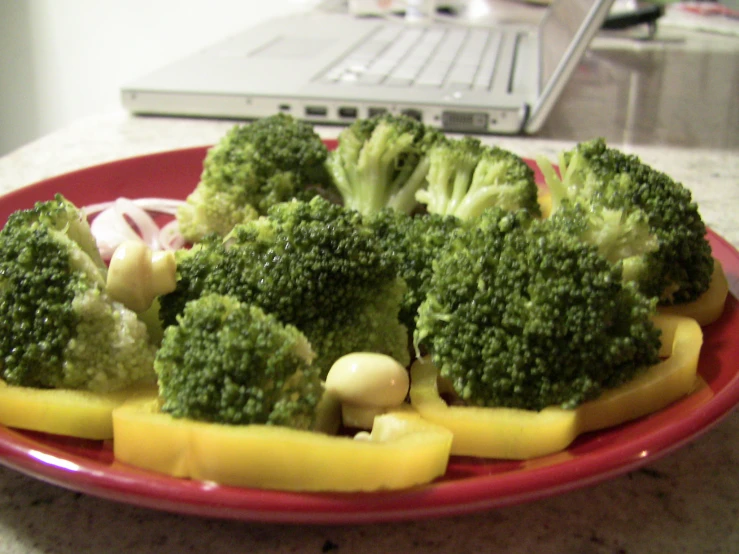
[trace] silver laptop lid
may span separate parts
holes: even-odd
[[[540,129],[585,53],[609,12],[614,0],[559,0],[552,3],[539,26],[540,46],[540,75],[542,87],[537,103],[532,106],[523,130],[531,134]]]

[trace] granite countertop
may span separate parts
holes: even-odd
[[[699,438],[638,470],[590,486],[538,501],[471,514],[412,522],[343,526],[282,525],[222,520],[171,514],[101,499],[60,488],[0,466],[0,553],[136,553],[227,552],[313,553],[330,552],[436,553],[493,552],[524,553],[739,553],[739,412],[733,412]],[[0,189],[3,193],[67,171],[120,158],[190,146],[212,144],[231,126],[231,122],[166,118],[132,118],[121,112],[84,119],[0,158]],[[739,248],[739,155],[735,149],[624,143],[622,147],[641,156],[644,161],[668,172],[691,189],[708,226]],[[553,140],[542,137],[488,139],[523,156],[546,155],[553,158],[561,149],[572,146],[572,140]],[[325,137],[336,136],[338,128],[319,128]]]

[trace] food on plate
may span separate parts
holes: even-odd
[[[174,323],[188,302],[208,293],[230,295],[242,302],[255,305],[284,323],[297,327],[307,338],[316,356],[313,364],[320,368],[324,377],[335,360],[348,353],[359,351],[385,353],[407,366],[409,360],[407,329],[397,319],[405,284],[399,276],[395,259],[385,253],[371,229],[365,226],[358,213],[317,197],[308,202],[295,200],[273,206],[265,217],[236,226],[225,238],[213,237],[178,255],[177,290],[160,298],[162,320],[165,328]]]
[[[215,294],[207,294],[188,303],[175,324],[167,327],[154,364],[158,380],[161,411],[174,417],[236,425],[269,424],[304,429],[312,429],[322,391],[320,368],[311,365],[315,356],[305,336],[295,327],[280,322],[275,316],[265,313],[257,306],[241,302],[232,297]]]
[[[0,359],[2,363],[0,376],[8,385],[41,388],[60,388],[107,392],[118,390],[142,381],[154,381],[153,363],[156,347],[150,342],[147,327],[134,312],[110,298],[105,289],[107,270],[98,252],[86,218],[74,205],[59,195],[52,200],[37,203],[33,208],[16,212],[10,216],[0,235]]]
[[[442,248],[450,239],[454,231],[463,225],[458,217],[433,214],[427,214],[422,217],[415,217],[401,211],[387,208],[365,217],[365,223],[373,230],[386,254],[396,259],[399,275],[405,283],[406,289],[402,296],[399,315],[400,322],[407,328],[410,337],[414,330],[419,306],[426,296],[429,281],[433,273],[433,262]]]
[[[117,248],[122,244],[129,241],[142,242],[154,251],[182,249],[185,245],[185,241],[178,229],[177,221],[173,219],[160,227],[155,218],[162,215],[174,216],[185,201],[177,199],[155,198],[140,198],[132,199],[120,197],[110,201],[85,206],[81,209],[87,217],[92,219],[90,227],[100,253],[104,261],[108,262]]]
[[[537,199],[540,207],[541,217],[546,218],[551,215],[552,207],[552,199],[551,195],[547,189],[540,186]]]
[[[156,394],[156,384],[135,385],[111,392],[93,392],[86,390],[60,389],[43,389],[39,388],[8,385],[0,379],[0,424],[14,428],[93,440],[108,440],[113,438],[112,410],[132,398]]]
[[[632,283],[622,283],[619,267],[612,265],[593,247],[548,222],[522,211],[511,213],[497,208],[485,211],[474,224],[456,233],[436,259],[426,298],[420,306],[413,343],[427,351],[443,377],[450,380],[459,397],[469,405],[510,407],[537,411],[555,404],[569,409],[635,377],[644,367],[658,362],[659,332],[651,321],[656,301],[641,294]]]
[[[159,296],[173,291],[176,286],[176,263],[173,251],[169,250],[160,250],[155,252],[148,246],[141,241],[127,240],[118,246],[110,259],[105,287],[108,294],[113,300],[118,301],[136,313],[143,313],[150,309]]]
[[[294,198],[307,199],[323,191],[328,194],[334,188],[324,165],[329,151],[311,125],[285,114],[278,114],[247,124],[234,126],[206,155],[199,183],[186,199],[186,204],[178,208],[176,216],[181,234],[192,243],[198,241],[211,232],[225,236],[237,224],[254,219],[265,214],[272,205]]]
[[[444,383],[439,381],[439,371],[429,359],[415,361],[411,369],[412,383],[410,393],[411,403],[424,419],[442,425],[453,432],[454,438],[451,454],[458,455],[504,459],[527,459],[550,454],[563,450],[580,434],[617,425],[660,410],[689,393],[696,387],[696,373],[702,341],[702,331],[697,322],[688,317],[655,315],[655,323],[662,333],[661,361],[647,368],[632,379],[573,409],[551,406],[538,410],[525,410],[517,408],[458,405],[444,398]]]
[[[603,255],[611,261],[623,265],[623,278],[636,282],[643,293],[658,298],[661,305],[679,304],[694,301],[708,289],[713,271],[713,259],[706,235],[706,227],[688,189],[665,174],[643,163],[638,157],[607,146],[601,138],[581,143],[571,150],[561,153],[559,160],[561,178],[546,159],[540,158],[539,163],[551,195],[552,207],[550,218],[557,220],[586,241],[597,246]]]
[[[372,492],[382,490],[403,489],[427,483],[445,474],[453,435],[445,428],[424,420],[416,413],[404,409],[377,416],[371,434],[360,439],[269,425],[234,426],[177,419],[159,411],[156,397],[124,403],[113,412],[115,438],[114,451],[117,460],[142,468],[174,476],[213,482],[226,485],[297,491]]]
[[[489,207],[497,207],[510,211],[526,209],[533,215],[539,216],[538,191],[533,171],[523,159],[508,150],[484,144],[473,136],[459,139],[446,139],[435,144],[428,152],[429,169],[424,186],[416,193],[416,197],[429,213],[457,217],[463,220],[475,218]]]
[[[344,357],[328,374],[324,391],[320,368],[311,364],[315,356],[305,336],[297,328],[282,323],[256,306],[223,295],[207,294],[188,302],[174,324],[167,327],[155,363],[159,388],[157,394],[125,404],[113,411],[115,458],[136,466],[172,475],[216,482],[220,484],[272,488],[281,490],[368,491],[403,488],[427,482],[445,473],[452,437],[450,431],[422,420],[418,414],[402,406],[408,387],[406,367],[386,356],[368,383],[347,383],[357,366]],[[388,413],[372,414],[371,432],[355,439],[345,436],[329,436],[338,430],[338,416],[324,412],[337,410],[339,402],[351,397],[359,385],[367,400],[396,408]],[[397,380],[399,373],[406,378],[404,389],[387,391],[378,386],[378,376]],[[326,422],[337,422],[326,429]]]
[[[720,316],[729,289],[720,263],[713,259],[698,210],[684,186],[597,138],[561,154],[559,175],[547,160],[539,160],[549,191],[537,191],[533,170],[517,155],[470,138],[452,139],[410,118],[386,114],[349,125],[330,154],[310,125],[282,114],[233,128],[206,155],[200,181],[185,201],[146,198],[146,204],[173,214],[165,235],[135,198],[79,209],[60,196],[11,215],[0,237],[0,424],[86,438],[112,439],[117,460],[169,475],[236,485],[303,491],[369,491],[404,488],[428,482],[444,474],[450,454],[525,460],[565,449],[579,434],[624,422],[663,408],[693,390],[702,339],[701,328]],[[84,214],[96,215],[90,228]]]
[[[435,143],[445,140],[443,133],[408,116],[386,113],[370,118],[357,120],[339,134],[337,147],[329,153],[327,166],[341,197],[343,205],[366,216],[385,208],[390,208],[408,213],[414,212],[418,206],[416,194],[425,184],[430,165],[428,151]]]
[[[341,357],[333,364],[326,377],[323,391],[326,399],[331,398],[341,405],[341,420],[344,426],[353,429],[372,429],[375,416],[401,408],[405,403],[409,388],[409,374],[405,367],[389,356],[381,354],[364,352],[355,352]]]
[[[725,303],[729,292],[728,282],[721,263],[719,260],[714,259],[714,265],[711,279],[708,290],[696,299],[690,302],[680,304],[666,305],[658,305],[658,313],[677,315],[693,318],[702,326],[706,326],[714,322],[720,317],[724,310]]]

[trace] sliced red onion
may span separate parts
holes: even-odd
[[[155,198],[134,199],[120,198],[113,201],[90,205],[81,208],[87,216],[95,216],[90,226],[103,259],[109,260],[116,248],[126,240],[138,240],[143,242],[153,250],[174,249],[182,248],[185,244],[175,220],[160,228],[150,213],[175,215],[178,208],[184,201],[171,199]]]
[[[125,198],[118,198],[115,203],[115,208],[121,215],[124,219],[128,218],[133,224],[139,235],[145,244],[155,251],[160,249],[158,238],[160,229],[152,217],[143,209],[130,200]]]
[[[160,228],[159,241],[163,248],[163,249],[176,250],[183,248],[186,244],[186,241],[179,230],[179,225],[177,220],[173,220]]]
[[[138,198],[128,200],[148,212],[175,215],[178,209],[185,201],[176,199],[158,198]],[[82,208],[86,215],[90,216],[109,208],[117,202],[114,200],[86,206]]]

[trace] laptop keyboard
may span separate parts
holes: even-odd
[[[449,87],[488,90],[491,86],[502,39],[502,31],[494,29],[456,27],[442,28],[419,28],[400,25],[390,25],[384,27],[355,48],[335,65],[321,75],[318,80],[325,82],[370,85],[437,87],[442,88]]]

